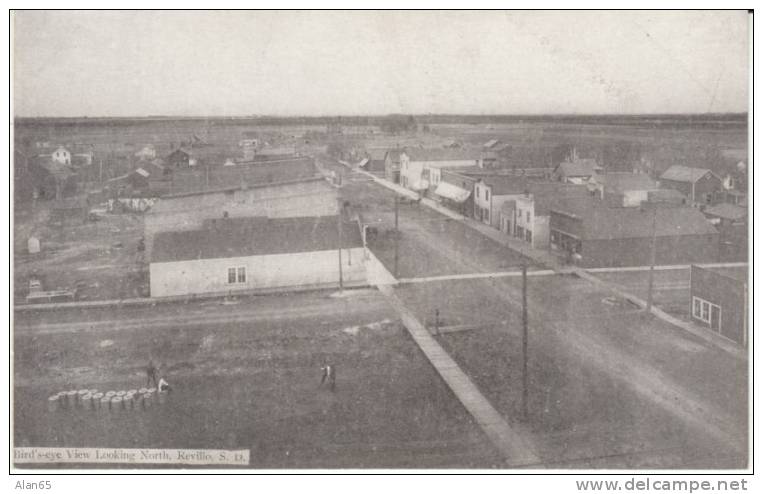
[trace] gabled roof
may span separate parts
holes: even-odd
[[[593,176],[601,167],[592,159],[579,159],[572,162],[566,161],[559,164],[556,170],[556,173],[565,177],[586,177]]]
[[[162,232],[155,235],[151,263],[243,257],[278,254],[312,252],[339,249],[338,216],[322,217],[276,218],[253,217],[249,218],[222,218],[206,222],[206,228],[191,231],[169,232]],[[362,240],[358,224],[354,222],[342,222],[342,248],[362,247]]]
[[[480,151],[464,149],[436,148],[412,148],[405,150],[411,161],[453,161],[476,160],[480,159],[481,155]]]
[[[528,180],[522,177],[499,175],[480,177],[480,181],[490,187],[493,195],[499,195],[520,194],[526,191],[528,187]]]
[[[678,165],[673,165],[666,170],[661,176],[660,179],[682,182],[694,183],[709,173],[713,173],[710,169],[689,167]]]
[[[400,161],[400,156],[404,150],[400,149],[389,149],[385,154],[385,161],[388,156],[392,162],[395,163],[399,163]]]
[[[557,183],[529,183],[527,187],[528,192],[532,195],[534,212],[536,216],[547,216],[551,209],[564,202],[568,202],[577,199],[585,201],[592,201],[591,195],[586,186],[582,185],[578,185]]]
[[[695,208],[687,207],[656,207],[656,219],[654,218],[655,210],[650,209],[646,210],[639,208],[613,208],[600,205],[574,205],[566,204],[562,206],[553,208],[554,211],[561,211],[574,214],[583,219],[584,227],[584,238],[589,239],[620,239],[652,237],[653,220],[655,228],[654,233],[657,237],[688,235],[705,235],[718,233],[701,212]]]
[[[720,218],[732,220],[739,220],[747,217],[747,209],[736,205],[726,203],[722,203],[705,209],[704,214],[710,216],[714,216]]]
[[[617,172],[597,175],[595,180],[603,185],[606,190],[613,191],[648,190],[653,190],[658,188],[655,180],[645,174],[637,174],[624,172],[622,173]]]

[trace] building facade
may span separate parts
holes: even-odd
[[[578,208],[565,206],[552,209],[550,215],[550,244],[552,249],[568,254],[580,265],[587,268],[601,267],[648,266],[652,263],[651,251],[654,238],[655,264],[663,265],[719,262],[719,233],[696,208],[676,207],[656,208],[650,211],[642,211],[637,208],[624,208],[590,207]]]
[[[707,268],[691,265],[691,297],[689,303],[692,319],[696,323],[720,335],[730,339],[742,346],[746,347],[748,339],[747,294],[747,285],[745,273],[729,269]]]
[[[340,235],[338,216],[309,218],[245,218],[228,222],[224,219],[206,223],[201,229],[181,232],[165,232],[157,234],[150,264],[150,288],[152,297],[182,296],[273,289],[317,288],[338,286],[341,278],[343,286],[361,286],[367,283],[365,262],[366,256],[358,224],[354,222],[342,222]],[[341,248],[341,269],[339,262]]]

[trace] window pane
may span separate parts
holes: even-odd
[[[245,283],[246,281],[246,272],[245,267],[242,267],[238,268],[238,282],[241,283]]]
[[[693,315],[698,318],[701,317],[701,303],[699,299],[695,298],[694,300],[693,311]]]
[[[228,271],[228,283],[235,283],[236,281],[236,272],[235,268],[229,268]]]
[[[702,317],[700,317],[704,320],[709,320],[709,303],[703,301],[702,304]]]

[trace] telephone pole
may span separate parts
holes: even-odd
[[[646,310],[647,314],[651,312],[653,301],[654,268],[656,261],[656,225],[657,209],[656,205],[653,205],[652,226],[651,251],[650,267],[648,281],[648,289]]]
[[[522,338],[522,415],[524,421],[528,420],[528,372],[527,368],[528,330],[527,303],[527,264],[523,261],[522,270],[522,323],[523,327]]]
[[[398,226],[399,210],[399,198],[396,193],[394,197],[395,211],[395,237],[394,260],[394,277],[397,278],[398,276],[399,244],[399,230]]]
[[[342,217],[343,209],[341,205],[341,199],[339,199],[338,224],[338,238],[339,242],[338,249],[339,276],[339,285],[340,291],[343,290],[343,278],[342,255],[342,232],[343,228],[342,221]]]

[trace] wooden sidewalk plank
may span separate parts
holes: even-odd
[[[438,373],[502,455],[509,466],[537,466],[540,461],[532,446],[515,431],[511,428],[458,365],[410,311],[402,303],[396,296],[392,287],[388,285],[378,287],[381,293],[387,296],[392,306],[398,313],[404,325],[416,343]]]

